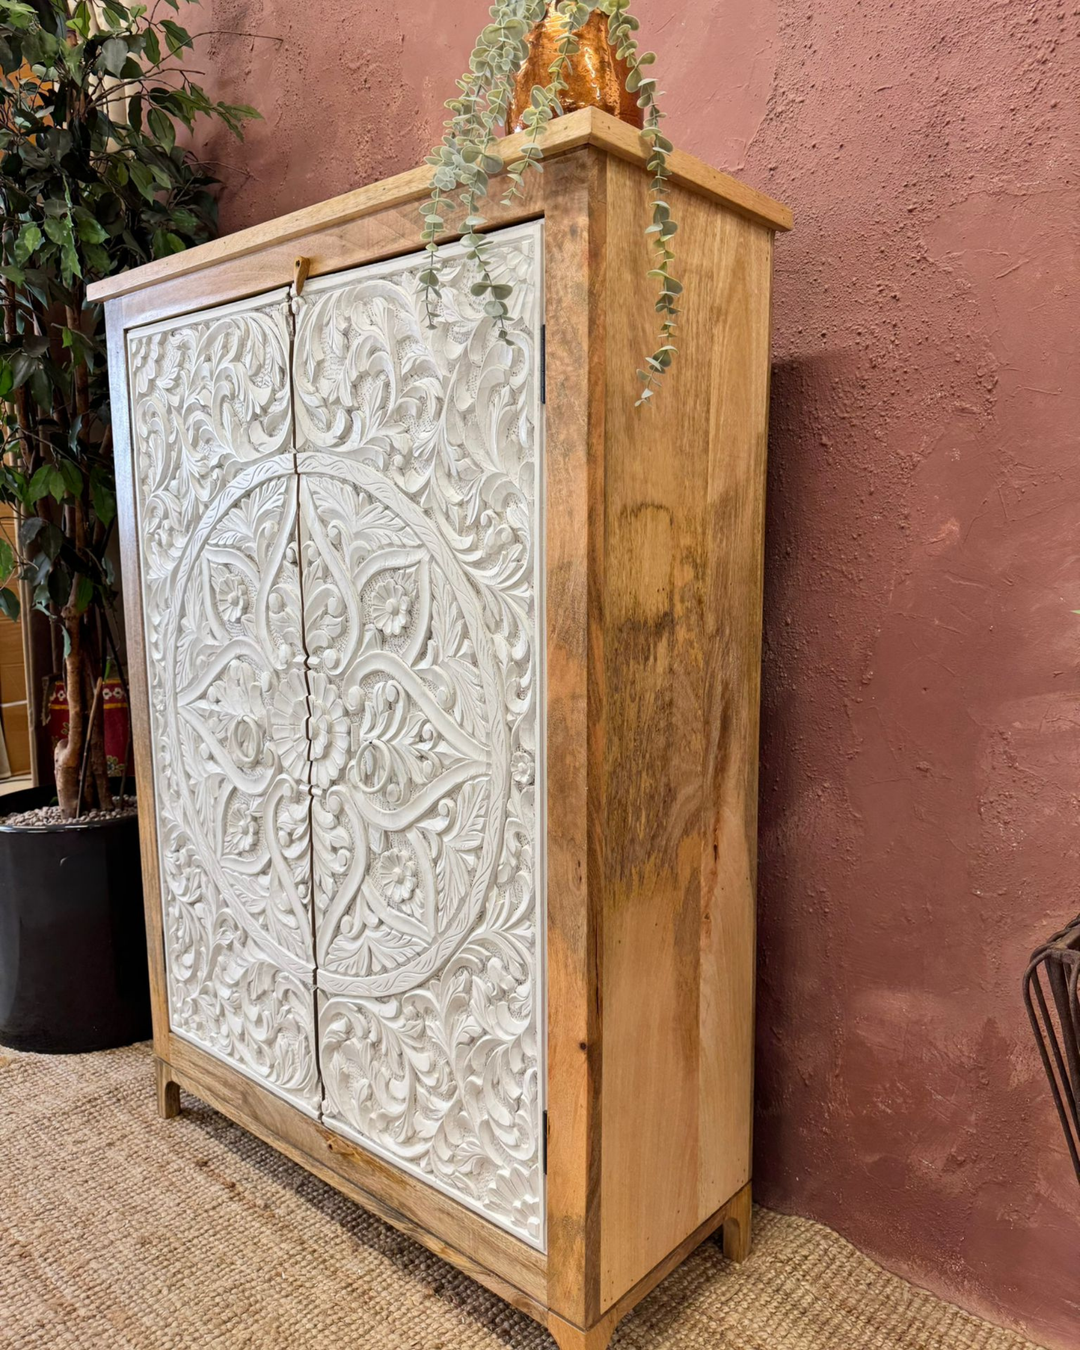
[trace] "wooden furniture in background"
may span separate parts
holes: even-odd
[[[617,1322],[696,1245],[718,1230],[736,1260],[749,1249],[757,753],[763,524],[773,235],[792,223],[786,208],[681,153],[673,157],[680,274],[686,288],[679,357],[653,409],[635,409],[636,372],[655,330],[644,230],[649,216],[643,151],[635,131],[592,109],[559,118],[545,135],[546,167],[514,205],[489,207],[497,267],[516,281],[509,347],[472,303],[460,252],[448,251],[435,330],[426,328],[418,292],[417,211],[431,171],[418,170],[115,278],[92,289],[108,308],[124,569],[161,1114],[174,1115],[183,1086],[544,1323],[564,1350],[603,1350]],[[298,256],[310,261],[302,295],[292,285]],[[505,160],[520,156],[521,136],[502,142]]]
[[[3,739],[3,749],[0,753],[0,788],[30,787],[32,779],[31,735],[24,646],[24,617],[16,623],[0,615],[0,729]],[[10,507],[0,505],[0,533],[13,542],[17,526]]]

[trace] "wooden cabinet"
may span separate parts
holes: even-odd
[[[619,1318],[695,1245],[720,1227],[734,1256],[749,1243],[757,707],[772,237],[791,222],[784,208],[685,156],[676,156],[674,198],[686,299],[679,360],[653,409],[635,409],[635,371],[652,338],[645,169],[635,133],[588,110],[558,120],[546,134],[547,166],[516,205],[491,207],[493,268],[515,284],[507,341],[478,307],[464,251],[448,243],[433,328],[420,293],[416,206],[429,174],[424,169],[134,271],[95,288],[108,307],[117,447],[160,1101],[170,1115],[184,1086],[545,1323],[562,1347],[603,1347]]]

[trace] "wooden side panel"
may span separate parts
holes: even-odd
[[[598,655],[589,642],[603,637],[600,625],[590,619],[600,601],[602,576],[603,354],[606,160],[595,151],[580,151],[546,167],[543,178],[550,194],[545,228],[547,353],[546,468],[548,831],[548,1306],[576,1325],[592,1324],[598,1314],[599,1074],[601,1052],[596,984],[598,879],[600,835],[590,801],[597,788],[596,762],[590,746],[598,687],[593,677]]]
[[[681,357],[652,409],[635,409],[634,371],[656,338],[644,279],[647,196],[640,172],[614,159],[608,163],[607,332],[603,658],[604,869],[600,993],[603,1029],[601,1216],[601,1311],[609,1308],[747,1182],[750,1172],[755,815],[763,503],[767,405],[771,236],[766,230],[676,188],[672,196],[686,299],[680,334]]]
[[[709,1211],[751,1178],[752,1154],[759,740],[766,466],[770,372],[773,233],[735,216],[726,216],[712,266],[729,322],[724,340],[711,346],[712,389],[707,530],[711,547],[705,610],[705,727],[703,882],[699,1022],[702,1047],[699,1093],[701,1129],[698,1165],[699,1211]]]

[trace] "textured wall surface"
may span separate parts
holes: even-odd
[[[1074,0],[892,0],[640,0],[643,35],[657,51],[675,140],[793,205],[798,229],[778,245],[762,795],[758,1194],[769,1204],[825,1220],[895,1270],[1055,1347],[1080,1347],[1080,1202],[1021,1008],[1018,977],[1037,940],[1075,913],[1080,785],[1080,474],[1080,113],[1080,9]],[[216,136],[210,149],[236,186],[223,199],[224,226],[248,224],[418,163],[441,126],[441,105],[487,10],[484,0],[298,7],[283,0],[210,0],[202,25],[279,39],[225,34],[203,40],[198,64],[220,73],[213,87],[266,113],[244,148]]]

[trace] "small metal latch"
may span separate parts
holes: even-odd
[[[294,277],[293,286],[295,295],[300,296],[311,269],[311,258],[300,256],[294,260]]]

